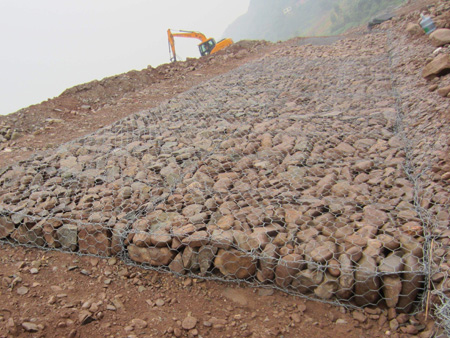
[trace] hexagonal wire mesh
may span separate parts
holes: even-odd
[[[395,43],[389,34],[375,33],[366,36],[368,50],[355,50],[344,39],[331,46],[298,47],[287,54],[277,52],[199,86],[150,111],[136,114],[87,136],[64,145],[53,152],[40,154],[0,171],[0,238],[8,242],[107,257],[117,254],[128,263],[159,270],[211,279],[242,281],[348,306],[381,305],[407,312],[415,310],[430,296],[430,290],[446,290],[447,266],[444,258],[449,237],[442,234],[448,225],[448,189],[434,180],[435,151],[441,146],[429,131],[413,128],[415,116],[407,102],[408,89],[413,83],[397,83]],[[394,46],[390,51],[376,47],[375,40]],[[424,134],[432,137],[423,141]]]

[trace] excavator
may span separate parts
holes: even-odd
[[[175,47],[175,43],[174,38],[177,37],[194,38],[199,40],[202,42],[198,45],[201,56],[209,55],[217,52],[233,44],[233,40],[229,38],[223,39],[216,43],[216,41],[212,38],[208,38],[202,33],[194,31],[176,31],[172,32],[172,29],[167,30],[169,45],[170,61],[173,62],[177,61],[176,56]]]

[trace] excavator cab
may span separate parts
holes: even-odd
[[[211,38],[206,41],[198,45],[201,56],[203,56],[211,54],[212,51],[216,45],[216,41],[212,38]]]

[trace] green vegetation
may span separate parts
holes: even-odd
[[[374,17],[405,2],[405,0],[276,0],[251,0],[248,12],[236,20],[233,24],[229,26],[224,35],[236,40],[249,39],[260,39],[272,41],[285,40],[297,36],[335,35],[340,34],[353,27],[366,24]]]

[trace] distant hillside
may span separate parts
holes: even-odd
[[[339,34],[350,28],[367,23],[375,16],[388,8],[397,6],[405,2],[405,0],[276,0],[251,0],[248,12],[240,17],[227,28],[224,35],[235,40],[250,39],[277,41],[299,36],[332,35]]]

